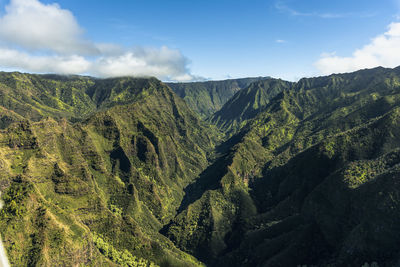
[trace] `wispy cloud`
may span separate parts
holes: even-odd
[[[275,3],[275,8],[279,10],[280,11],[287,13],[293,16],[312,16],[312,13],[308,13],[300,12],[289,7],[282,1],[278,1],[276,2]]]
[[[37,0],[11,0],[5,9],[5,13],[0,17],[0,67],[32,72],[46,72],[68,74],[88,74],[103,77],[132,75],[133,76],[154,76],[166,80],[190,80],[198,78],[191,74],[188,66],[190,61],[178,50],[169,48],[164,46],[160,48],[136,47],[128,49],[115,44],[104,44],[96,43],[84,37],[84,31],[70,11],[62,8],[57,4],[45,4]]]
[[[323,74],[327,74],[354,71],[359,69],[377,67],[377,66],[390,67],[395,67],[400,65],[400,22],[392,23],[388,26],[388,30],[384,33],[372,39],[370,43],[361,48],[356,50],[351,56],[347,57],[339,56],[334,53],[326,53],[322,54],[319,60],[315,64],[316,68]]]
[[[275,42],[280,44],[287,43],[287,41],[282,39],[276,39]]]
[[[320,12],[305,12],[299,11],[288,6],[285,1],[281,0],[275,2],[275,8],[280,11],[284,13],[286,13],[292,16],[307,17],[316,17],[324,19],[334,19],[338,18],[355,17],[359,17],[366,18],[375,16],[375,14],[373,13],[354,13],[350,12],[346,13],[342,13]]]

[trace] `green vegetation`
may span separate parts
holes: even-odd
[[[211,117],[211,121],[228,134],[232,134],[239,130],[244,125],[246,121],[253,118],[264,109],[271,99],[272,99],[280,93],[290,88],[292,84],[289,82],[270,78],[270,79],[254,82],[244,89],[238,92],[218,111]]]
[[[16,266],[315,266],[396,266],[400,262],[398,253],[400,201],[400,69],[377,68],[352,73],[305,79],[292,83],[274,79],[179,84],[174,88],[187,102],[178,97],[169,87],[154,78],[132,78],[96,79],[88,77],[1,73],[0,80],[0,183],[4,205],[0,213],[0,232],[11,263]],[[205,120],[201,120],[188,106],[192,107]]]
[[[73,120],[84,117],[92,113],[96,108],[95,104],[85,92],[95,85],[94,79],[78,76],[35,75],[16,73],[8,73],[0,72],[0,103],[1,107],[0,116],[0,128],[5,128],[13,122],[28,119],[35,121],[48,117],[54,117],[58,118],[65,117]]]
[[[218,130],[201,121],[169,88],[156,79],[142,79],[126,78],[103,80],[75,77],[42,76],[10,73],[10,79],[21,76],[27,81],[47,79],[68,83],[72,80],[88,80],[91,87],[81,87],[80,92],[91,101],[93,110],[81,116],[79,120],[61,112],[35,122],[34,118],[20,122],[13,123],[0,133],[0,168],[4,207],[1,212],[0,231],[12,265],[19,266],[55,266],[77,264],[91,266],[101,265],[144,266],[162,265],[199,266],[200,262],[175,247],[173,243],[158,232],[176,213],[184,194],[183,189],[209,164],[207,157],[220,138]],[[23,87],[26,92],[35,88]]]
[[[214,174],[200,176],[193,191],[197,197],[190,200],[165,230],[165,234],[181,248],[213,266],[295,266],[299,265],[336,266],[360,266],[367,262],[374,262],[384,266],[392,266],[398,264],[396,245],[400,230],[395,223],[400,215],[399,196],[400,189],[395,181],[399,174],[400,119],[399,114],[399,86],[389,80],[398,80],[400,69],[388,69],[378,68],[354,73],[300,80],[297,84],[291,84],[273,97],[258,105],[255,91],[268,92],[269,84],[254,83],[231,99],[213,118],[217,125],[231,137],[217,148],[222,160],[218,161],[218,171],[212,165],[202,173],[210,171]],[[243,100],[249,95],[251,100]]]
[[[222,108],[223,105],[238,91],[245,88],[254,82],[261,80],[270,79],[267,77],[258,77],[254,78],[230,79],[229,80],[197,82],[187,83],[167,83],[177,95],[184,99],[190,108],[199,114],[201,118],[205,118],[209,117]]]
[[[26,211],[26,207],[24,201],[28,195],[28,193],[32,186],[25,182],[13,182],[7,189],[7,191],[3,194],[2,198],[4,202],[4,205],[1,211],[1,215],[4,220],[15,218],[20,218]]]
[[[121,266],[136,267],[153,267],[158,266],[153,263],[141,258],[139,258],[139,259],[132,255],[129,251],[125,250],[122,252],[117,250],[111,245],[105,241],[104,241],[102,237],[95,234],[93,234],[93,240],[95,245],[100,251],[103,255],[107,257],[112,261]]]

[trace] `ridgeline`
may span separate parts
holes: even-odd
[[[0,185],[4,206],[0,213],[0,231],[11,266],[62,266],[66,265],[109,266],[357,266],[376,263],[380,266],[400,265],[400,255],[398,250],[400,205],[400,69],[375,68],[350,73],[303,79],[296,83],[270,78],[262,78],[183,84],[165,84],[154,78],[130,78],[95,79],[91,77],[0,73]]]

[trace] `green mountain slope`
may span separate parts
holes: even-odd
[[[4,128],[14,121],[20,121],[24,119],[29,119],[35,121],[48,117],[65,117],[71,119],[84,117],[93,112],[96,107],[91,99],[85,92],[89,88],[95,84],[93,80],[87,77],[75,76],[36,75],[17,73],[8,73],[0,72],[0,128]]]
[[[229,133],[233,133],[238,130],[244,125],[246,121],[254,117],[263,110],[270,100],[285,90],[287,90],[291,87],[292,83],[281,80],[273,79],[269,79],[252,83],[246,88],[238,92],[218,111],[211,117],[210,121],[216,125],[225,132]]]
[[[184,194],[183,190],[208,164],[207,155],[218,140],[218,132],[199,120],[169,88],[155,79],[122,78],[95,81],[96,87],[88,89],[87,96],[98,110],[80,123],[72,123],[65,119],[57,120],[49,118],[35,122],[29,121],[12,124],[0,133],[1,152],[0,177],[5,205],[0,214],[0,230],[11,264],[15,266],[53,266],[82,264],[90,266],[151,266],[155,265],[186,266],[201,265],[197,260],[176,248],[171,241],[158,233],[159,229],[174,216]]]
[[[360,266],[376,262],[381,266],[395,266],[400,264],[399,240],[400,190],[398,179],[400,171],[400,67],[395,69],[376,68],[352,73],[305,79],[293,83],[272,79],[256,81],[238,92],[211,119],[230,138],[223,141],[217,127],[199,119],[193,110],[166,85],[154,78],[143,79],[135,78],[96,79],[88,77],[1,73],[0,85],[3,128],[0,132],[0,189],[5,206],[0,212],[0,232],[12,266],[157,266],[212,266]]]
[[[217,111],[238,91],[245,88],[253,82],[268,79],[268,77],[258,77],[254,78],[232,79],[227,80],[217,81],[196,82],[188,83],[167,83],[174,91],[176,94],[185,100],[190,108],[198,113],[203,118],[207,118]]]
[[[400,136],[399,120],[400,92],[400,68],[392,69],[378,68],[347,74],[301,80],[290,89],[279,94],[253,119],[249,120],[239,133],[233,136],[220,147],[220,152],[225,153],[218,162],[217,172],[212,164],[189,189],[196,197],[187,200],[180,213],[163,231],[177,246],[213,266],[295,266],[304,264],[322,266],[356,266],[375,261],[384,266],[395,266],[400,258],[396,241],[400,232],[400,228],[396,227],[400,208],[397,197],[399,189],[396,180],[398,176]]]
[[[1,107],[0,116],[0,127],[5,128],[13,122],[26,119],[34,121],[49,117],[56,118],[66,118],[72,122],[84,119],[92,115],[99,110],[103,110],[111,107],[115,105],[120,105],[130,103],[144,98],[151,92],[146,90],[151,87],[151,81],[155,82],[154,79],[142,79],[126,77],[125,78],[103,79],[98,79],[90,77],[74,76],[40,75],[25,74],[16,72],[12,73],[3,73],[0,73],[0,103]]]

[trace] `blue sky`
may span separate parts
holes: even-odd
[[[308,76],[350,71],[360,68],[382,65],[389,67],[400,65],[399,27],[400,0],[373,1],[369,0],[335,1],[297,0],[229,0],[199,1],[167,0],[116,0],[110,1],[80,0],[0,0],[1,7],[0,32],[0,65],[3,70],[18,70],[34,72],[78,73],[100,76],[137,75],[154,75],[164,80],[221,79],[229,77],[270,76],[293,80]],[[397,55],[381,55],[379,50],[386,50]],[[38,18],[43,19],[43,24],[36,25]],[[40,30],[46,28],[36,36],[32,33]],[[374,39],[385,38],[382,43]],[[61,36],[73,41],[68,43]]]

